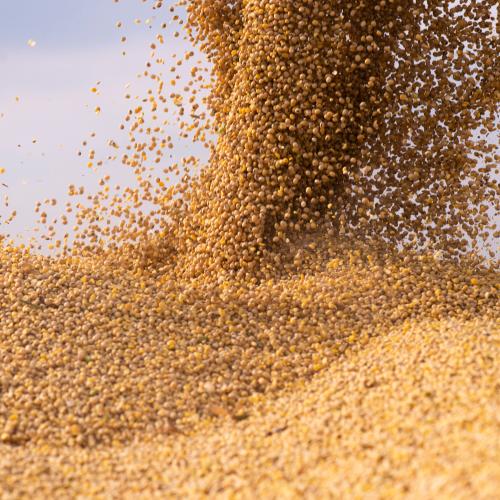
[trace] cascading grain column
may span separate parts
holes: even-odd
[[[220,8],[223,15],[217,19],[208,49],[215,66],[216,81],[211,98],[217,128],[220,132],[215,152],[200,184],[205,194],[197,195],[205,200],[203,210],[198,211],[197,227],[202,228],[199,248],[208,260],[208,265],[242,273],[260,266],[263,258],[271,256],[274,263],[279,263],[280,253],[273,251],[290,236],[315,229],[327,212],[342,214],[353,191],[345,188],[350,181],[352,172],[360,166],[358,158],[361,146],[367,141],[367,130],[372,121],[373,96],[379,91],[381,66],[376,59],[382,51],[369,49],[366,34],[370,28],[360,20],[357,24],[350,21],[359,13],[345,2],[294,1],[274,0],[270,1],[248,0],[230,10]],[[232,35],[231,57],[217,44],[223,27]]]
[[[215,150],[192,195],[195,208],[187,219],[189,231],[188,270],[196,273],[227,271],[231,274],[267,276],[267,269],[283,264],[283,243],[317,228],[326,221],[340,232],[354,233],[363,239],[380,237],[391,246],[435,241],[452,254],[465,250],[464,235],[474,236],[483,224],[480,213],[465,200],[475,193],[477,202],[495,192],[487,180],[493,161],[482,155],[488,166],[482,174],[471,154],[488,153],[488,149],[468,139],[485,111],[485,125],[490,127],[495,104],[486,92],[473,90],[491,87],[494,73],[490,68],[494,43],[479,33],[491,24],[490,1],[473,2],[461,13],[443,0],[428,1],[431,11],[415,0],[389,0],[352,2],[328,0],[250,0],[235,2],[220,1],[202,2],[191,13],[204,35],[202,47],[214,63],[214,82],[210,102],[219,136]],[[477,46],[473,59],[456,46]]]

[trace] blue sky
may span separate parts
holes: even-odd
[[[83,140],[87,140],[97,153],[108,154],[107,141],[116,135],[121,120],[128,108],[124,93],[142,96],[148,82],[137,78],[150,52],[149,46],[158,30],[153,27],[169,20],[168,1],[160,12],[151,10],[152,1],[122,0],[117,4],[112,0],[0,0],[0,73],[2,77],[0,88],[0,168],[7,171],[0,176],[0,181],[9,187],[0,186],[0,215],[4,220],[14,208],[19,213],[16,221],[9,226],[8,233],[20,233],[27,240],[36,217],[32,210],[36,201],[51,197],[65,202],[67,186],[72,183],[92,188],[99,177],[86,169],[87,158],[76,156]],[[170,38],[166,31],[167,47],[162,55],[166,58],[187,48],[180,39]],[[126,181],[126,173],[111,164],[104,173],[114,169],[119,180]],[[99,95],[93,94],[90,90],[100,80]],[[182,157],[186,150],[179,146],[176,155]],[[3,206],[6,194],[9,198],[9,207]],[[98,116],[94,111],[99,105],[103,110]],[[35,48],[28,45],[29,39],[36,41]],[[126,44],[119,41],[124,34],[127,38]],[[97,138],[89,139],[90,132],[95,132]],[[117,21],[124,23],[121,29],[116,28]],[[149,18],[153,29],[144,23]],[[8,230],[0,225],[0,234]],[[135,24],[134,19],[142,19],[141,24]]]
[[[45,48],[58,49],[62,46],[71,47],[77,47],[85,45],[93,45],[112,44],[116,36],[112,29],[114,24],[113,20],[116,16],[123,15],[135,16],[141,9],[141,3],[134,0],[125,0],[120,3],[116,4],[111,0],[87,0],[83,1],[75,0],[0,0],[0,43],[4,53],[11,49],[17,49],[24,48],[26,41],[31,38],[40,40]]]

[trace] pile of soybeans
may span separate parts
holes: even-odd
[[[108,175],[100,180],[101,190],[71,205],[54,221],[37,205],[52,253],[39,252],[40,240],[19,246],[0,236],[0,498],[67,498],[495,498],[500,488],[500,352],[498,247],[500,203],[498,133],[500,77],[497,0],[183,0],[175,7],[160,0],[150,1],[156,17],[168,16],[180,29],[169,38],[185,37],[194,47],[170,69],[159,53],[169,34],[158,33],[143,75],[154,87],[126,113],[127,145],[109,141],[138,183],[111,190]],[[177,112],[180,136],[208,144],[211,159],[201,168],[193,156],[170,166],[166,153],[172,146],[161,125],[168,106]],[[193,64],[189,83],[181,91],[177,72],[195,58],[195,51],[205,52],[211,71]],[[71,224],[75,225],[60,239],[55,226]],[[89,166],[103,165],[90,150]],[[70,185],[70,194],[82,198],[83,190]]]

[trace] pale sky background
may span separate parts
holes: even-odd
[[[150,1],[144,4],[142,0],[72,0],[0,0],[0,168],[7,170],[0,178],[8,187],[0,185],[0,215],[4,220],[15,208],[19,216],[7,229],[12,234],[19,233],[26,242],[36,218],[34,211],[35,201],[56,197],[60,203],[66,200],[67,185],[72,184],[89,186],[91,191],[99,176],[87,171],[87,156],[77,157],[82,141],[89,139],[90,133],[95,132],[97,137],[88,142],[103,157],[110,151],[106,140],[118,135],[118,128],[131,102],[124,99],[125,93],[142,96],[149,83],[136,77],[143,69],[160,23],[169,21],[168,0],[161,11],[152,11]],[[161,55],[166,58],[173,53],[182,53],[186,47],[183,42],[168,35],[175,29],[174,25],[163,32],[168,44]],[[116,161],[116,165],[106,165],[104,174],[115,169],[119,179],[126,180],[128,173]],[[186,155],[186,146],[179,145],[175,151],[172,161]],[[100,95],[93,94],[90,89],[100,82]],[[6,194],[11,202],[8,208],[3,205]],[[94,111],[97,105],[103,110],[98,116]],[[28,45],[29,39],[37,42],[35,48]],[[143,22],[151,18],[153,29]],[[117,21],[124,23],[121,29],[116,28]],[[136,18],[143,20],[139,26],[134,23]],[[0,225],[0,233],[5,233],[7,228]],[[125,35],[128,42],[121,43],[120,38]],[[203,155],[201,148],[195,152]]]

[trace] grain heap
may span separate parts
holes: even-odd
[[[495,263],[473,253],[478,249],[495,259],[498,153],[490,139],[497,133],[498,97],[497,25],[494,1],[388,0],[355,2],[318,0],[190,0],[187,4],[189,37],[208,54],[215,75],[207,102],[214,119],[198,113],[196,86],[204,81],[196,69],[186,91],[195,121],[188,126],[181,94],[171,93],[184,135],[206,142],[209,125],[219,133],[209,163],[195,176],[193,157],[163,171],[183,178],[174,188],[152,177],[147,162],[160,163],[171,143],[154,124],[168,84],[150,61],[146,73],[157,85],[157,95],[148,92],[152,125],[142,105],[127,113],[130,143],[121,160],[135,172],[139,184],[112,196],[105,176],[102,191],[77,204],[74,233],[53,244],[61,253],[47,258],[27,248],[4,244],[0,251],[0,494],[8,495],[97,496],[240,494],[272,497],[339,494],[417,495],[460,494],[486,497],[498,487],[498,445],[485,446],[498,438],[498,320],[498,274]],[[155,10],[167,9],[157,0]]]

